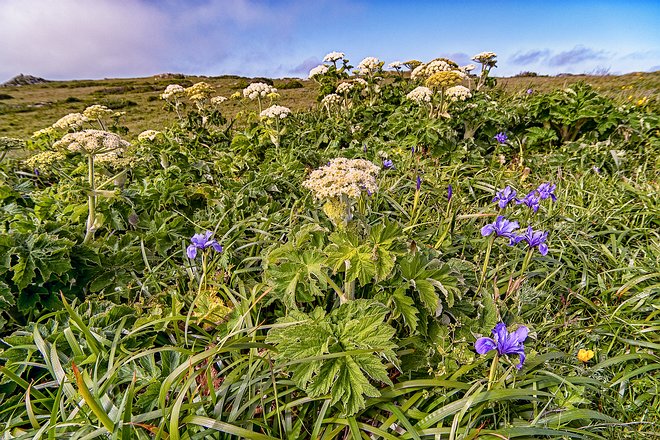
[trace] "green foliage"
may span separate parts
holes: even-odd
[[[371,384],[369,379],[374,381],[392,385],[382,358],[392,361],[397,360],[393,350],[397,347],[391,340],[395,330],[384,322],[388,310],[380,304],[367,300],[356,300],[336,308],[328,315],[318,307],[308,315],[300,312],[294,312],[278,321],[279,326],[270,331],[266,340],[275,345],[276,359],[283,362],[286,370],[291,371],[292,377],[297,386],[306,391],[310,397],[320,397],[330,393],[332,405],[340,403],[346,415],[353,415],[366,405],[365,397],[380,397],[380,392]]]

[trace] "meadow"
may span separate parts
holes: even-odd
[[[341,53],[332,52],[306,81],[198,77],[58,82],[0,90],[11,97],[0,101],[0,429],[6,439],[58,438],[179,439],[652,439],[660,436],[660,108],[658,72],[615,77],[493,78],[496,55],[488,51],[474,56],[476,66],[460,66],[448,59],[385,64],[372,56],[354,65]]]

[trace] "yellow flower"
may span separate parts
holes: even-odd
[[[590,350],[580,349],[577,354],[577,357],[579,361],[586,363],[593,358],[595,354],[593,350]]]
[[[455,71],[441,71],[435,73],[429,77],[426,81],[426,86],[430,88],[445,88],[454,86],[461,82],[464,76],[459,72]]]

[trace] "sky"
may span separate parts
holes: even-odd
[[[464,66],[477,53],[489,50],[498,54],[498,67],[492,71],[495,76],[510,76],[525,71],[552,75],[562,73],[619,73],[660,70],[660,0],[507,1],[303,0],[0,0],[0,82],[22,73],[54,80],[141,77],[167,72],[213,76],[233,74],[247,76],[286,77],[306,77],[310,69],[321,63],[325,54],[332,51],[344,52],[354,66],[366,56],[374,56],[388,63],[413,59],[425,61],[444,55]]]

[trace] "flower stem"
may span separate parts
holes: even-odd
[[[521,271],[521,276],[524,276],[531,259],[534,248],[533,247],[529,247],[523,261]]]
[[[486,254],[483,265],[480,280],[477,291],[479,291],[483,285],[485,278],[489,261],[490,256],[492,248],[495,238],[495,236],[493,236],[489,239]]]
[[[489,374],[487,390],[489,391],[494,383],[498,365],[499,361],[499,355],[496,353],[491,364],[490,372]]]
[[[96,220],[96,193],[94,169],[94,157],[91,153],[88,157],[88,182],[90,186],[90,192],[88,195],[88,217],[86,227],[86,232],[83,243],[86,243],[90,241],[94,235],[95,229],[94,225]]]

